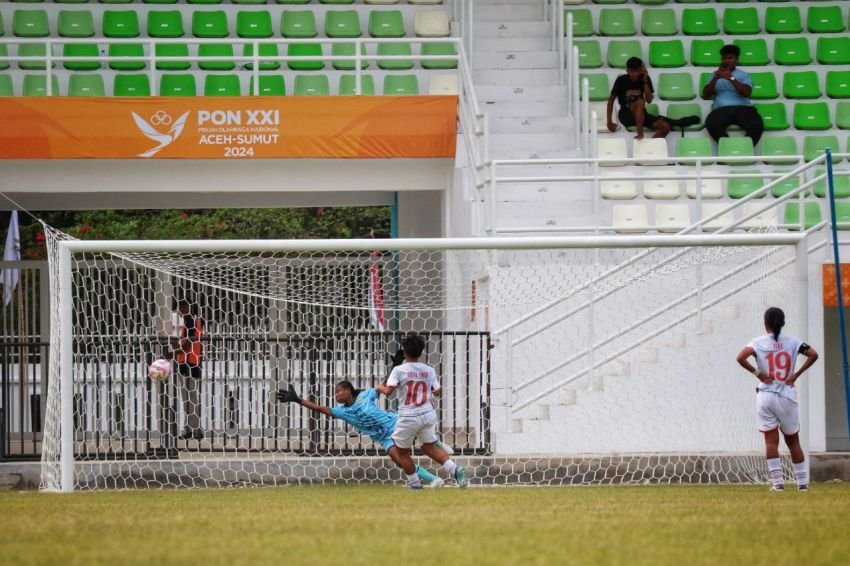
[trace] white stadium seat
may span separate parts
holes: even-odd
[[[622,233],[646,232],[648,223],[647,209],[645,205],[641,204],[630,204],[628,205],[615,205],[613,208],[613,226],[615,231]]]
[[[742,223],[740,227],[749,230],[757,230],[761,228],[775,227],[778,223],[777,209],[775,206]],[[743,215],[746,216],[757,211],[767,205],[764,201],[752,201],[745,203],[742,207]]]
[[[633,157],[642,161],[637,162],[641,165],[661,165],[669,163],[668,149],[666,140],[662,138],[647,138],[639,140],[635,140],[633,147]]]
[[[421,10],[416,12],[414,20],[414,32],[417,37],[446,37],[450,35],[450,26],[448,13],[444,10]]]
[[[700,179],[701,195],[703,199],[718,199],[723,197],[723,189],[721,179]],[[691,198],[696,198],[697,194],[697,183],[695,179],[686,181],[686,195]]]
[[[682,204],[658,204],[655,209],[656,219],[656,227],[659,232],[678,232],[685,228],[691,224],[689,204],[684,203]]]
[[[600,138],[597,144],[597,157],[601,159],[624,159],[628,157],[625,138]],[[621,166],[625,165],[625,161],[614,161],[606,163],[600,163],[600,166],[610,167],[615,166]]]
[[[713,231],[725,227],[734,221],[734,213],[730,211],[713,220],[710,221],[702,226],[704,231]],[[716,213],[728,208],[729,204],[725,203],[702,203],[701,219],[704,219]]]
[[[624,200],[633,199],[637,197],[637,190],[635,181],[633,179],[615,180],[607,180],[603,179],[600,183],[600,193],[603,198],[607,199]],[[623,176],[629,173],[626,171],[605,171],[602,176]]]
[[[674,179],[662,180],[664,179],[644,179],[643,184],[643,191],[646,198],[653,199],[675,199],[681,196],[681,193],[678,180]],[[658,169],[647,169],[644,173],[645,176],[659,175],[665,175],[669,176],[677,171],[673,168],[668,168],[664,169],[660,168]]]
[[[458,76],[455,74],[441,74],[439,75],[431,75],[429,82],[429,95],[456,95],[459,93],[458,82]]]

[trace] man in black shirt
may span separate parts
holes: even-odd
[[[645,136],[643,132],[645,124],[655,131],[654,138],[663,138],[670,132],[671,124],[665,117],[656,116],[645,112],[645,105],[653,101],[654,88],[641,59],[632,56],[626,63],[626,74],[619,76],[615,81],[608,101],[607,112],[607,126],[610,132],[616,131],[617,125],[612,121],[613,107],[615,99],[619,102],[620,108],[618,114],[619,121],[625,127],[635,126],[637,132],[636,139],[641,139]]]

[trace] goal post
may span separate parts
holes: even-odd
[[[442,440],[471,471],[473,485],[727,481],[761,481],[764,476],[754,425],[754,403],[742,393],[753,385],[728,365],[745,340],[760,333],[760,309],[776,303],[787,311],[792,329],[807,329],[808,259],[805,234],[787,233],[505,238],[483,239],[108,241],[77,241],[47,229],[51,272],[51,351],[43,458],[43,488],[58,491],[120,487],[217,486],[363,481],[398,482],[402,476],[380,449],[343,422],[274,401],[274,392],[290,383],[319,404],[334,405],[334,385],[344,379],[363,390],[385,380],[391,355],[406,331],[422,332],[428,343],[423,360],[438,368],[446,394],[438,409]],[[145,373],[150,360],[179,351],[181,319],[174,314],[176,301],[187,298],[204,326],[202,370],[196,384],[176,371],[166,384],[154,383]],[[201,423],[199,435],[181,434],[192,414]],[[801,416],[807,424],[805,384],[801,393]],[[716,416],[707,433],[697,420]],[[392,412],[394,400],[380,399],[380,406]],[[685,363],[694,376],[679,375]]]

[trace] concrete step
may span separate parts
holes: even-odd
[[[487,112],[490,116],[509,117],[552,116],[564,115],[566,103],[558,101],[552,102],[533,102],[529,103],[521,102],[500,102],[493,101],[484,104],[481,108],[483,112]]]
[[[551,41],[551,24],[544,21],[524,21],[520,20],[492,21],[480,20],[476,12],[476,21],[474,25],[474,31],[476,39],[481,38],[491,38],[496,37],[500,38],[521,37],[544,37]]]
[[[509,160],[542,159],[558,159],[567,157],[568,153],[564,150],[536,150],[516,149],[507,149],[496,151],[491,150],[490,159]]]
[[[539,202],[543,203],[574,202],[578,200],[591,200],[591,191],[588,186],[576,183],[499,183],[497,190],[497,201],[502,202]]]
[[[575,120],[564,116],[538,116],[534,117],[499,117],[490,119],[490,134],[523,133],[560,133],[567,134],[573,131]]]
[[[500,203],[497,207],[498,228],[502,229],[513,228],[551,228],[566,227],[578,225],[590,225],[592,207],[592,203],[588,201],[574,201],[570,202],[520,202]]]
[[[518,52],[533,51],[545,51],[550,49],[552,44],[551,39],[547,34],[542,36],[532,37],[523,36],[515,37],[489,37],[475,38],[475,50],[476,64],[478,63],[477,58],[487,53],[494,51],[514,51]]]
[[[558,53],[550,50],[524,51],[511,51],[503,47],[496,51],[481,52],[475,54],[475,66],[476,70],[494,69],[498,70],[509,69],[558,69]]]
[[[495,21],[499,22],[506,21],[530,21],[543,20],[544,14],[542,6],[539,2],[537,5],[525,4],[499,4],[487,6],[485,9],[478,8],[474,13],[475,21],[480,22]]]
[[[473,71],[473,80],[477,90],[480,85],[550,86],[558,86],[559,77],[557,69],[517,69],[505,70],[486,69]]]
[[[532,85],[514,85],[480,84],[476,82],[475,89],[480,102],[485,104],[491,101],[514,102],[521,103],[563,101],[566,105],[566,86],[558,84]]]
[[[549,152],[556,151],[565,151],[575,148],[570,147],[569,136],[564,132],[554,132],[550,133],[537,133],[491,134],[490,143],[491,152],[497,152],[510,151],[516,149],[521,149],[525,151],[545,151]]]

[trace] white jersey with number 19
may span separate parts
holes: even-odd
[[[387,386],[398,387],[398,416],[418,416],[434,410],[431,402],[432,392],[440,389],[440,385],[434,368],[424,363],[416,362],[402,364],[393,369],[387,381]]]
[[[773,377],[774,381],[769,384],[761,383],[756,387],[760,391],[771,392],[795,401],[797,400],[797,392],[795,387],[786,385],[785,381],[793,374],[797,355],[805,353],[802,348],[806,346],[802,341],[792,336],[780,334],[779,339],[775,340],[773,334],[768,334],[754,339],[747,345],[755,351],[757,366],[759,370]]]

